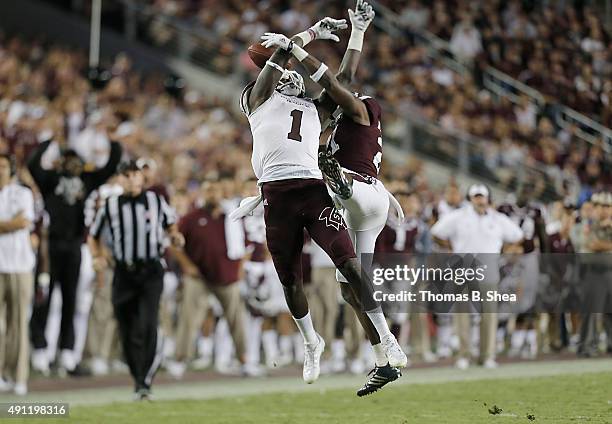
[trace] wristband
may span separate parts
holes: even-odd
[[[304,47],[311,42],[316,38],[316,34],[315,33],[312,29],[308,29],[308,30],[302,32],[296,35],[298,37],[302,40],[303,44],[303,48]]]
[[[270,61],[272,60],[267,60],[265,64],[283,73],[285,69],[278,64],[274,62]]]
[[[321,63],[321,64],[317,71],[309,77],[315,82],[318,82],[328,68],[324,63]]]
[[[308,53],[302,48],[296,44],[292,48],[291,52],[296,59],[301,62],[307,57],[308,57]]]
[[[352,30],[351,33],[348,44],[347,49],[350,49],[355,50],[361,52],[363,44],[364,35],[364,31]]]

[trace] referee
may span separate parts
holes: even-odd
[[[175,224],[175,215],[164,199],[154,192],[143,190],[144,178],[143,173],[134,160],[121,165],[118,170],[123,178],[124,194],[109,197],[100,209],[90,230],[92,250],[96,270],[105,268],[107,264],[101,253],[100,237],[106,224],[110,229],[112,251],[115,264],[112,292],[112,301],[118,323],[124,354],[135,383],[135,400],[149,400],[152,379],[160,364],[161,354],[157,332],[160,296],[162,292],[164,269],[161,260],[164,248],[164,231],[167,232],[173,245],[183,247],[184,239]]]

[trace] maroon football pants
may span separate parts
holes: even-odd
[[[314,179],[291,179],[264,183],[262,188],[263,194],[267,244],[280,280],[283,285],[291,285],[301,280],[301,256],[304,240],[304,228],[308,231],[312,239],[325,251],[337,267],[343,264],[346,260],[356,257],[352,243],[342,216],[336,209],[323,181]]]

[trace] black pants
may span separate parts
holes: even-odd
[[[112,292],[112,300],[120,334],[124,355],[135,383],[135,389],[150,388],[155,373],[159,367],[161,359],[161,349],[158,345],[158,320],[160,299],[163,287],[163,266],[158,262],[144,264],[132,269],[119,265],[115,269]]]
[[[81,261],[81,241],[62,241],[49,239],[49,254],[50,282],[48,296],[39,304],[34,304],[30,325],[32,342],[35,349],[47,348],[45,334],[51,298],[55,284],[59,283],[62,296],[62,303],[61,324],[59,338],[59,349],[73,349],[75,340],[73,323],[76,305],[76,297]]]

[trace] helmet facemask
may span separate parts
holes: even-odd
[[[291,70],[284,70],[284,71],[277,85],[276,90],[283,94],[290,96],[295,96],[302,97],[305,92],[305,87],[304,82],[302,76],[298,72]]]

